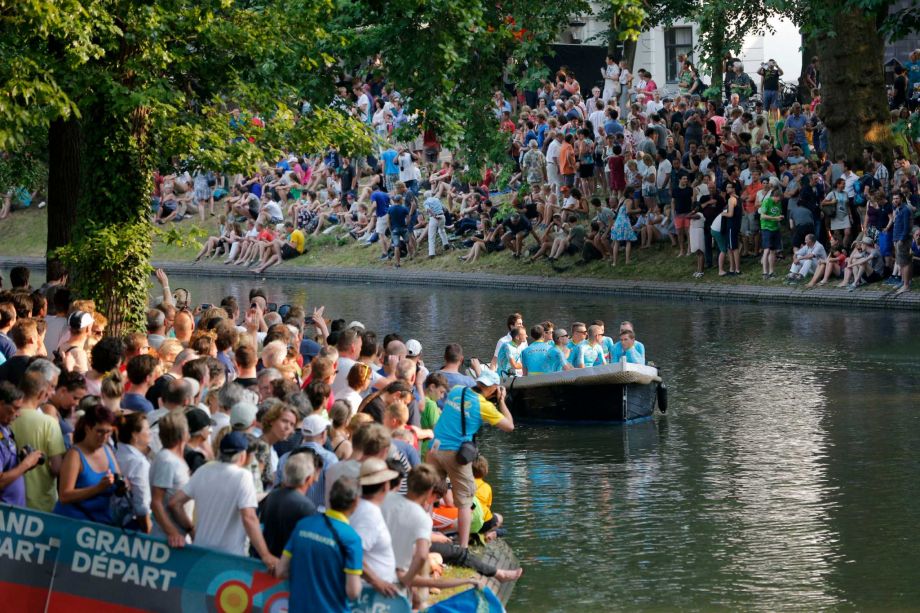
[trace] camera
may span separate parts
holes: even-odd
[[[114,494],[117,496],[123,497],[127,495],[128,488],[125,480],[122,475],[117,473],[113,475],[114,479],[113,483],[114,489]]]
[[[35,449],[29,445],[23,445],[18,452],[18,458],[19,462],[23,462],[27,456],[35,451]],[[37,463],[38,466],[45,464],[45,458],[43,454],[39,459]]]

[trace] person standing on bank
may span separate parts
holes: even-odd
[[[493,371],[483,368],[473,387],[455,387],[448,394],[441,416],[434,429],[434,443],[425,459],[443,474],[449,476],[452,484],[455,503],[458,509],[458,545],[465,549],[468,545],[472,513],[472,504],[475,493],[475,484],[471,464],[458,457],[458,452],[464,443],[471,443],[484,422],[510,434],[514,429],[514,420],[505,403],[506,391],[500,384],[499,375]],[[461,421],[461,404],[465,418]],[[497,406],[490,399],[496,400]]]

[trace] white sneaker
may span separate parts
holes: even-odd
[[[38,209],[42,209],[45,208],[47,203],[45,201],[41,201],[37,206]]]

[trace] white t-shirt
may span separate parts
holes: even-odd
[[[430,542],[433,522],[429,514],[419,505],[396,492],[389,492],[385,498],[381,508],[382,514],[390,533],[397,568],[404,570],[408,569],[412,560],[415,544],[418,539],[423,539]]]
[[[344,400],[351,406],[351,416],[354,416],[363,400],[362,395],[358,392],[349,387],[343,394],[335,394],[335,400]]]
[[[549,144],[547,148],[546,160],[547,164],[558,164],[559,151],[561,144],[557,140],[553,139]]]
[[[178,523],[167,505],[175,492],[187,484],[190,478],[190,471],[184,460],[168,450],[162,449],[157,453],[153,462],[150,467],[149,482],[151,488],[158,487],[165,490],[163,503],[167,510],[173,523],[184,534],[183,528]],[[159,526],[154,517],[152,535],[162,538],[166,538],[166,532]],[[192,517],[194,508],[194,502],[190,502],[183,506],[188,517]]]
[[[264,205],[263,209],[267,212],[271,219],[283,219],[284,215],[278,203],[274,201],[269,201]]]
[[[511,337],[510,332],[501,338],[500,338],[496,345],[495,351],[493,357],[497,359],[499,351],[503,345],[511,342]],[[528,344],[525,339],[518,347],[519,351],[523,351],[523,349],[527,348]]]
[[[67,328],[67,318],[53,315],[49,315],[45,317],[46,325],[46,332],[44,342],[47,353],[50,356],[58,347],[64,332]]]
[[[411,155],[407,150],[398,156],[399,180],[405,182],[413,180],[414,176],[414,163]]]
[[[230,426],[230,418],[229,414],[222,412],[217,412],[211,416],[214,423],[212,427],[211,440],[212,444],[219,432],[225,427]]]
[[[349,518],[350,526],[361,536],[364,563],[368,565],[375,574],[383,580],[392,583],[397,581],[395,560],[390,532],[384,519],[380,507],[369,501],[361,498],[355,511]]]
[[[244,508],[257,508],[257,496],[251,472],[234,464],[214,460],[200,467],[182,489],[185,493],[196,501],[197,509],[197,518],[194,545],[214,549],[237,555],[247,556],[247,537],[239,511]]]
[[[668,177],[670,177],[672,170],[672,163],[667,159],[663,159],[658,166],[656,180],[658,189],[664,188],[664,184]]]
[[[595,140],[601,139],[600,129],[603,128],[605,122],[606,116],[603,110],[596,110],[589,115],[589,121],[591,121],[594,132]]]
[[[337,398],[346,394],[349,389],[347,379],[349,372],[356,362],[355,360],[345,357],[340,356],[338,360],[336,376],[331,387],[333,395]]]

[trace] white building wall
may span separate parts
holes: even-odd
[[[775,59],[784,72],[784,80],[793,81],[799,76],[801,68],[801,37],[796,26],[786,19],[771,18],[770,24],[775,32],[750,35],[744,42],[740,56],[744,64],[744,69],[759,84],[759,78],[755,75],[761,64],[771,58]],[[644,68],[650,72],[659,87],[669,92],[677,92],[676,84],[666,82],[665,27],[656,27],[641,34],[637,42],[634,72],[640,68]],[[579,41],[589,44],[599,44],[597,39],[591,39],[606,30],[608,24],[593,17],[586,17],[584,26],[568,29],[563,35],[561,42],[572,42],[571,37],[574,33]],[[699,39],[699,24],[687,22],[676,22],[673,27],[691,27],[695,46]],[[704,72],[703,79],[709,81],[709,74]]]

